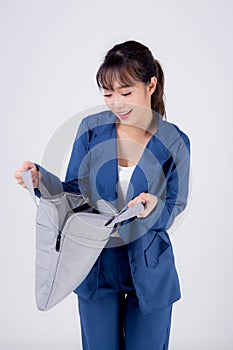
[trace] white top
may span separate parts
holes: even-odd
[[[119,211],[124,207],[124,203],[125,201],[129,183],[133,172],[135,168],[135,166],[133,166],[127,167],[118,165],[118,174],[119,180],[117,185],[118,197]],[[121,244],[124,244],[124,242],[120,237],[119,233],[117,228],[115,232],[111,234],[112,237],[121,239],[120,240]]]
[[[123,208],[126,197],[127,192],[129,183],[133,172],[135,168],[135,166],[128,166],[130,167],[122,166],[118,165],[118,172],[119,176],[118,187],[118,196],[119,210],[121,210]]]

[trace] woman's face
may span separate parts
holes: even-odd
[[[113,85],[113,90],[103,89],[104,102],[113,113],[119,118],[121,122],[129,124],[135,124],[140,123],[140,119],[147,114],[151,113],[151,97],[156,87],[157,78],[153,77],[151,79],[151,83],[147,84],[147,85],[141,82],[134,81],[132,85],[128,86],[121,86],[116,80]]]

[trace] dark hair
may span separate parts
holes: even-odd
[[[116,79],[119,84],[129,86],[136,80],[144,83],[148,83],[151,81],[151,77],[155,76],[157,79],[157,83],[156,88],[151,97],[151,108],[159,113],[166,118],[166,113],[163,99],[164,93],[164,74],[160,62],[154,58],[151,52],[147,47],[140,43],[132,40],[130,40],[116,45],[111,49],[107,53],[102,64],[97,71],[96,77],[97,85],[101,88],[105,88],[113,91],[113,84]]]

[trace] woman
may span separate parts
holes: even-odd
[[[180,298],[180,287],[171,243],[167,231],[178,214],[184,210],[187,204],[190,160],[190,144],[188,136],[175,125],[163,119],[166,115],[163,98],[164,90],[164,75],[160,64],[153,56],[149,49],[141,43],[131,40],[116,45],[108,52],[96,75],[97,83],[103,94],[108,110],[85,117],[80,124],[74,144],[63,187],[64,191],[81,193],[94,202],[101,198],[107,200],[119,210],[125,205],[131,206],[139,202],[144,203],[144,211],[135,218],[124,222],[118,229],[96,261],[91,271],[81,285],[74,291],[78,296],[78,302],[82,335],[83,350],[164,350],[168,348],[173,303]],[[46,183],[46,170],[39,165],[26,161],[15,174],[18,183],[25,187],[20,174],[22,170],[31,170],[35,193],[40,197],[39,178],[52,193],[51,184]]]

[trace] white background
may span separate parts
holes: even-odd
[[[168,120],[176,123],[191,138],[192,172],[192,186],[191,201],[184,220],[171,235],[183,296],[174,306],[170,345],[171,350],[229,350],[233,348],[233,309],[232,304],[233,286],[232,269],[233,265],[232,194],[232,87],[232,1],[183,1],[120,1],[22,0],[0,0],[0,38],[1,52],[0,57],[1,173],[1,182],[0,301],[0,348],[6,350],[14,345],[19,349],[81,349],[76,297],[74,293],[59,305],[47,313],[37,311],[34,298],[35,218],[35,208],[27,192],[18,186],[12,174],[27,159],[40,163],[45,148],[49,140],[59,126],[78,112],[104,103],[95,82],[95,74],[105,54],[114,44],[130,39],[140,41],[149,47],[156,58],[161,61],[165,74],[166,84],[165,89]]]

